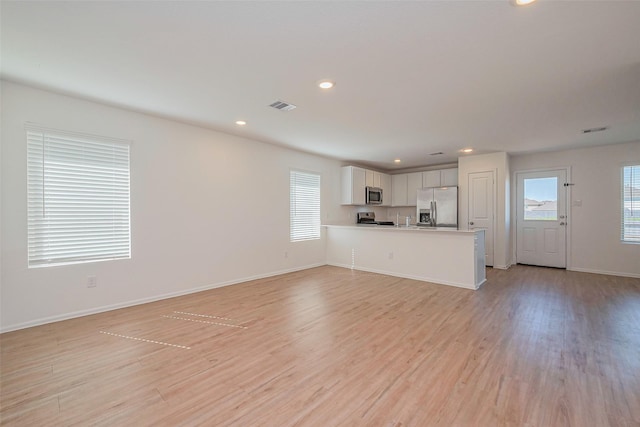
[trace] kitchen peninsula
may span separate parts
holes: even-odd
[[[447,285],[477,290],[486,280],[485,267],[484,230],[460,230],[448,228],[409,227],[365,225],[325,225],[327,264],[336,266]]]

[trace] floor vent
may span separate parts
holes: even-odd
[[[296,108],[296,105],[288,103],[278,100],[269,105],[269,106],[282,111],[290,111]]]

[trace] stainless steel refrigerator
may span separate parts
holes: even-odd
[[[458,228],[458,186],[450,186],[448,187],[430,187],[417,190],[417,226],[442,227],[447,227]]]

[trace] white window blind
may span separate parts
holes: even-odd
[[[320,175],[311,173],[296,171],[290,171],[290,239],[292,242],[305,240],[320,239]]]
[[[626,166],[622,168],[623,172],[622,199],[622,224],[621,231],[622,241],[636,243],[640,243],[640,164],[633,166]]]
[[[130,258],[130,187],[129,142],[51,130],[27,125],[28,189],[28,266],[33,267],[123,258]]]

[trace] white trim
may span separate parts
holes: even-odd
[[[493,251],[492,256],[492,264],[495,264],[496,260],[497,231],[498,225],[497,217],[498,213],[498,168],[491,169],[468,172],[466,182],[467,187],[469,187],[469,178],[471,174],[488,173],[492,173],[492,189],[493,193],[492,198],[493,205],[492,232]],[[470,220],[469,215],[471,203],[470,200],[471,194],[471,190],[467,189],[467,219],[465,226],[467,230],[472,231],[469,227],[469,222]],[[487,265],[487,267],[493,267],[493,265]],[[485,250],[486,248],[486,241],[485,243]],[[460,229],[460,223],[458,227]],[[486,252],[485,254],[485,260],[486,258]]]
[[[511,226],[512,234],[512,256],[514,260],[512,264],[518,264],[517,253],[518,223],[518,175],[523,174],[543,172],[548,172],[556,170],[565,170],[566,183],[571,183],[571,166],[560,166],[556,167],[528,169],[513,171],[512,177],[514,184],[511,192],[512,200],[510,208],[512,216]],[[567,228],[565,226],[565,270],[571,270],[571,230],[573,222],[572,217],[571,203],[572,197],[571,198],[572,185],[566,186],[565,197],[565,207]]]
[[[49,127],[31,122],[24,122],[24,128],[26,131],[39,132],[47,132],[59,134],[65,136],[84,138],[87,138],[92,140],[97,139],[106,142],[123,144],[131,146],[134,141],[130,139],[112,137],[82,132],[63,130]]]
[[[606,275],[623,277],[640,278],[640,273],[616,272],[612,271],[602,270],[583,268],[570,268],[572,269],[567,268],[567,270],[578,272]]]
[[[327,264],[321,263],[316,263],[310,265],[283,270],[222,282],[212,284],[186,290],[168,293],[150,297],[83,310],[52,316],[42,318],[30,321],[7,326],[0,327],[0,333],[8,332],[65,320],[106,312],[114,310],[148,303],[190,294],[251,281],[280,275],[322,266]]]

